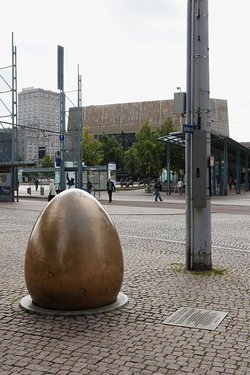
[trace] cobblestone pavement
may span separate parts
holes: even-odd
[[[125,266],[124,280],[121,291],[129,297],[129,303],[118,310],[101,314],[73,317],[58,317],[29,314],[19,308],[20,299],[28,294],[24,278],[24,260],[26,244],[31,230],[35,221],[42,209],[47,203],[43,201],[20,200],[14,203],[0,203],[0,241],[1,247],[0,280],[0,375],[10,374],[37,375],[53,374],[66,375],[86,374],[153,375],[164,374],[168,375],[191,374],[208,375],[225,374],[250,375],[250,282],[249,277],[250,255],[250,215],[237,214],[237,203],[233,214],[212,212],[212,247],[214,271],[200,274],[185,272],[185,214],[183,209],[163,207],[135,207],[132,202],[127,202],[127,206],[105,205],[116,227],[122,243]],[[214,331],[167,325],[163,324],[164,320],[182,306],[225,311],[229,313]]]

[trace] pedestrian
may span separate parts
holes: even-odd
[[[37,192],[38,188],[39,182],[37,178],[36,178],[34,182],[36,190]]]
[[[56,195],[56,193],[54,181],[53,179],[50,179],[49,187],[48,200],[49,201],[51,201]]]
[[[183,181],[180,179],[179,179],[177,184],[178,190],[180,195],[182,195],[183,191]]]
[[[164,201],[163,200],[161,197],[162,186],[159,178],[158,178],[154,186],[155,192],[155,201],[157,201],[159,197],[159,202],[160,201]]]
[[[87,183],[87,191],[90,195],[91,193],[91,189],[92,191],[93,186],[90,180],[88,178]]]
[[[60,183],[57,185],[56,194],[59,194],[61,191],[60,187]]]
[[[109,198],[109,202],[112,202],[112,195],[113,191],[116,191],[115,185],[114,185],[113,181],[112,181],[109,179],[108,178],[107,185],[107,190]]]

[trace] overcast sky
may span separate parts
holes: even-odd
[[[14,32],[14,44],[17,48],[18,91],[31,86],[48,90],[57,91],[57,45],[64,46],[64,86],[66,92],[77,90],[77,69],[78,63],[83,83],[83,105],[92,105],[152,100],[172,99],[177,86],[181,87],[182,91],[186,91],[186,34],[187,0],[8,0],[1,3],[0,64],[1,68],[11,63],[11,33]],[[249,94],[250,82],[250,62],[248,30],[250,5],[249,0],[208,0],[209,10],[210,86],[210,97],[228,100],[230,137],[238,141],[250,141],[250,98]],[[77,93],[66,94],[73,103],[77,104]]]

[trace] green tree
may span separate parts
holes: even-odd
[[[90,132],[89,128],[84,127],[83,129],[82,142],[82,151],[83,159],[86,165],[98,165],[102,163],[103,161],[103,157],[102,146],[101,142],[94,138],[94,136]]]
[[[104,132],[100,138],[100,141],[102,145],[103,159],[103,164],[107,164],[110,162],[115,162],[117,166],[117,170],[118,169],[123,167],[124,151],[122,147],[115,137],[106,135]]]
[[[161,168],[161,155],[160,151],[161,147],[158,140],[158,134],[151,129],[149,122],[145,122],[141,127],[140,131],[136,135],[136,141],[132,146],[132,150],[131,152],[136,161],[136,166],[137,164],[139,174],[143,177],[150,178],[158,176],[160,172]]]
[[[135,175],[139,175],[140,173],[139,169],[138,168],[138,161],[137,152],[135,147],[130,147],[126,152],[125,150],[124,159],[124,167],[127,174],[134,177]]]
[[[162,136],[168,135],[170,133],[174,131],[174,127],[172,119],[169,116],[160,127],[158,133],[159,133],[159,137]]]
[[[42,160],[42,166],[43,168],[47,168],[54,167],[54,162],[49,155],[45,155],[45,156]]]

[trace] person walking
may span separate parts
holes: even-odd
[[[49,201],[51,201],[56,195],[56,193],[54,181],[53,179],[50,179],[49,187],[48,200]]]
[[[36,178],[34,182],[36,191],[38,190],[38,188],[39,182],[37,178]]]
[[[159,178],[158,178],[154,186],[155,192],[155,201],[157,201],[159,197],[159,202],[160,201],[164,201],[163,200],[161,197],[162,186]]]
[[[113,181],[112,181],[109,179],[108,178],[107,185],[107,193],[108,191],[109,202],[112,202],[112,195],[113,191],[116,191],[115,185],[114,185]]]
[[[87,183],[87,191],[90,195],[91,193],[91,189],[92,191],[93,186],[90,180],[88,178]]]
[[[180,195],[182,195],[183,191],[183,183],[182,179],[179,179],[177,184],[178,190]]]

